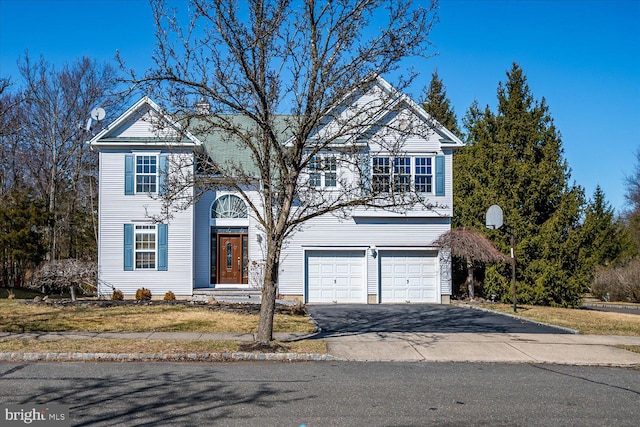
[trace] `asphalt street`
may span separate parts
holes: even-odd
[[[636,426],[640,396],[640,371],[629,369],[539,365],[440,363],[307,362],[297,363],[245,362],[241,363],[4,363],[0,364],[0,412],[5,405],[61,404],[70,406],[71,425],[80,426],[302,426],[431,426],[509,425],[516,426],[579,425],[584,426]]]

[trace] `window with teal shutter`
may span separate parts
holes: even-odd
[[[435,169],[436,185],[436,196],[445,196],[445,156],[440,155],[435,158],[436,162],[435,166],[436,170]]]

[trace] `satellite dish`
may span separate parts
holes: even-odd
[[[105,117],[106,113],[104,109],[100,107],[96,107],[98,108],[94,108],[91,112],[91,118],[92,118],[97,121],[101,121]]]
[[[491,205],[486,214],[486,227],[492,229],[500,229],[503,225],[503,212],[500,206],[496,205]]]

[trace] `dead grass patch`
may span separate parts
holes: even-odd
[[[35,353],[95,353],[154,354],[205,353],[242,352],[240,341],[184,340],[142,340],[120,339],[90,338],[88,339],[66,339],[52,340],[30,339],[0,339],[0,352]],[[277,343],[285,352],[298,353],[316,353],[323,354],[327,352],[326,343],[321,340],[303,340],[291,343]]]
[[[632,345],[619,345],[615,347],[632,352],[640,353],[640,346]]]
[[[518,307],[517,315],[533,320],[546,323],[578,330],[582,334],[613,335],[640,336],[640,315],[577,309],[525,305]],[[513,314],[513,306],[505,304],[480,304],[481,307],[491,310]]]
[[[58,332],[65,331],[108,332],[170,332],[253,333],[257,331],[258,315],[215,310],[201,306],[177,305],[129,305],[105,307],[92,305],[73,305],[29,304],[22,301],[8,300],[0,300],[0,331],[9,332]],[[296,332],[305,333],[314,331],[315,327],[307,317],[280,314],[276,314],[274,320],[274,332]]]

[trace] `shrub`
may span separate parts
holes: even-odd
[[[113,294],[112,292],[111,300],[117,301],[121,301],[124,300],[124,296],[122,292],[123,291],[117,290],[119,289],[114,289]]]
[[[164,296],[163,300],[166,301],[173,301],[176,299],[175,294],[171,291],[167,291]]]
[[[63,259],[65,260],[48,261],[42,264],[35,272],[33,276],[32,285],[35,289],[45,289],[49,292],[63,293],[69,291],[73,299],[75,299],[75,291],[79,290],[83,293],[87,293],[91,294],[95,292],[95,286],[97,275],[97,264],[92,261],[81,261],[73,259]]]
[[[135,299],[138,301],[147,301],[151,300],[152,296],[152,294],[150,290],[143,287],[136,291]]]
[[[617,301],[632,302],[636,303],[640,302],[640,259],[636,259],[624,265],[608,269],[597,269],[591,288],[591,291],[594,296],[604,301]]]
[[[308,313],[307,312],[305,304],[301,301],[297,301],[296,304],[291,307],[291,314],[294,315],[300,316],[304,316]]]

